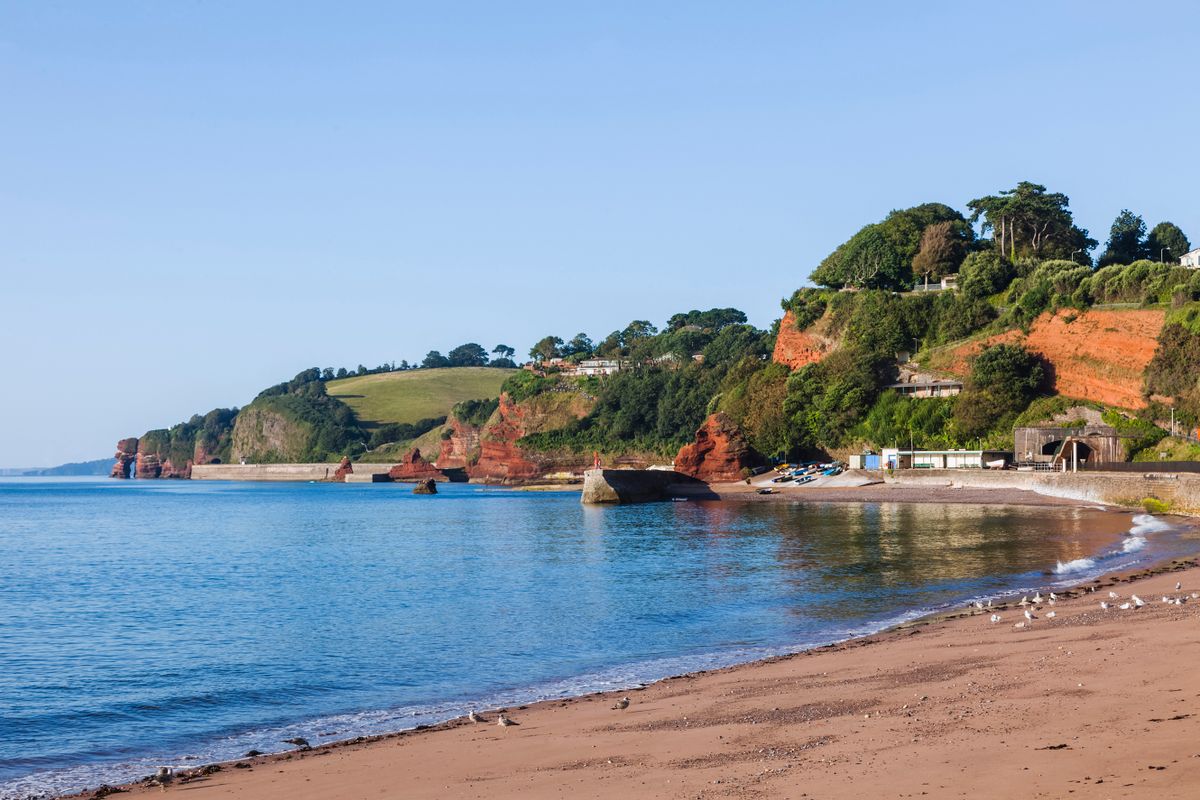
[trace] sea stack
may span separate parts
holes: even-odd
[[[413,489],[413,494],[437,494],[436,482],[431,478],[426,478],[426,479],[419,481]]]

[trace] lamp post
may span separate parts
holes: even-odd
[[[1071,256],[1069,260],[1074,261],[1074,255],[1077,253],[1082,252],[1082,248],[1079,248],[1072,251]]]

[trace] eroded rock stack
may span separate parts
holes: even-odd
[[[400,462],[389,469],[388,475],[391,480],[403,482],[428,480],[439,481],[449,480],[440,470],[422,457],[419,448],[414,448],[406,454]]]
[[[132,477],[133,466],[136,461],[139,440],[135,437],[119,440],[115,455],[116,460],[110,473],[110,478],[127,479]]]
[[[745,477],[742,471],[762,465],[765,460],[751,446],[738,426],[725,414],[720,412],[709,416],[697,431],[694,443],[682,447],[675,459],[675,471],[708,483],[738,481]]]

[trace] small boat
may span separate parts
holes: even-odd
[[[767,495],[776,493],[776,489],[769,487],[764,487],[757,490],[757,494],[763,495]]]

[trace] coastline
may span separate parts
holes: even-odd
[[[320,746],[308,752],[273,754],[193,770],[180,782],[199,797],[362,797],[399,792],[405,797],[558,797],[564,792],[592,797],[838,797],[914,795],[971,796],[1065,795],[1094,783],[1104,797],[1117,780],[1121,796],[1191,797],[1200,786],[1200,754],[1186,740],[1200,730],[1200,715],[1190,715],[1190,704],[1200,693],[1200,677],[1184,669],[1199,653],[1200,598],[1181,606],[1160,604],[1160,596],[1200,593],[1200,567],[1195,557],[1100,577],[1065,592],[1056,607],[1039,606],[1030,628],[1014,629],[1021,616],[1013,598],[986,611],[944,611],[845,642],[718,669],[669,677],[635,689],[548,700],[506,710],[519,726],[474,725],[461,718],[428,727]],[[1123,597],[1140,592],[1148,605],[1138,611],[1099,610],[1111,586]],[[612,701],[625,694],[633,701],[627,711],[611,710]],[[121,787],[136,795],[158,788],[133,784]],[[1005,617],[998,625],[988,622],[991,612]],[[94,789],[70,797],[105,796]]]

